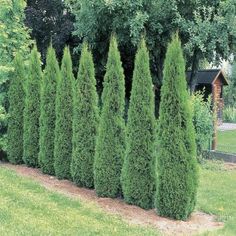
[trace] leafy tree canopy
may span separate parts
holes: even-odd
[[[67,10],[64,5],[64,0],[39,0],[27,0],[27,6],[25,10],[26,18],[25,24],[32,30],[30,35],[36,40],[38,49],[42,55],[43,62],[46,62],[46,57],[47,49],[49,45],[51,40],[54,48],[55,48],[58,57],[62,58],[64,48],[66,44],[73,45],[71,34],[73,30],[73,17]]]
[[[167,44],[170,40],[172,34],[178,31],[184,48],[184,55],[187,60],[187,67],[191,69],[195,72],[198,68],[200,60],[205,59],[216,64],[218,64],[222,58],[227,59],[231,52],[235,51],[236,33],[236,26],[235,22],[236,18],[236,2],[233,0],[192,0],[188,1],[170,0],[141,0],[137,1],[129,0],[125,1],[121,0],[103,1],[105,0],[93,0],[89,1],[83,0],[76,1],[72,0],[66,0],[76,16],[75,29],[75,34],[81,39],[86,39],[93,47],[95,54],[95,61],[99,61],[98,70],[103,74],[105,66],[105,53],[108,49],[109,41],[109,37],[112,31],[116,33],[120,43],[120,48],[122,57],[125,67],[126,76],[132,78],[133,64],[135,51],[141,35],[145,32],[151,59],[151,68],[156,84],[160,84],[161,82],[165,54],[167,48]],[[80,44],[77,49],[81,48]]]
[[[24,9],[26,4],[24,0],[0,0],[0,4],[1,8],[0,13],[0,56],[1,54],[0,61],[0,88],[1,86],[0,93],[1,102],[6,108],[6,96],[5,94],[8,88],[8,83],[10,74],[13,70],[14,66],[13,65],[13,59],[18,51],[25,59],[29,52],[29,46],[31,43],[30,37],[27,29],[24,25]]]

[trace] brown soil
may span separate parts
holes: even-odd
[[[228,170],[236,170],[236,163],[224,163],[224,165],[227,171]]]
[[[223,227],[223,223],[217,222],[214,216],[210,215],[200,212],[196,212],[192,214],[191,218],[187,221],[176,221],[169,219],[157,216],[154,210],[147,211],[135,206],[125,204],[121,199],[98,198],[96,195],[94,190],[90,190],[78,187],[69,181],[65,180],[59,181],[55,177],[47,175],[42,174],[38,169],[34,169],[23,166],[16,166],[8,164],[1,164],[3,166],[16,171],[20,175],[28,177],[38,182],[47,189],[52,190],[73,198],[77,198],[83,201],[87,201],[95,203],[107,212],[121,216],[125,220],[129,223],[144,226],[150,226],[156,228],[165,235],[178,235],[176,236],[185,235],[189,236],[209,231],[216,230]]]

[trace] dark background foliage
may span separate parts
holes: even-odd
[[[31,30],[31,37],[36,40],[38,49],[41,54],[43,62],[47,61],[46,60],[46,55],[47,49],[51,41],[58,57],[60,59],[62,58],[63,52],[65,45],[69,45],[72,49],[77,45],[76,42],[75,37],[71,36],[74,29],[73,25],[74,21],[74,17],[68,10],[64,5],[62,0],[27,0],[27,6],[25,9],[25,13],[26,17],[25,22],[26,26]]]

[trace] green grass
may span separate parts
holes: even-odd
[[[219,131],[218,133],[218,137],[217,150],[224,152],[231,153],[235,153],[236,155],[236,130],[231,130],[233,131]]]
[[[0,167],[0,236],[16,236],[20,235],[25,236],[31,235],[36,236],[38,235],[42,236],[53,235],[62,236],[79,235],[83,236],[92,235],[145,235],[158,235],[157,231],[150,228],[142,228],[129,225],[117,217],[105,213],[95,205],[77,201],[47,190],[35,182],[26,178],[20,177],[14,172]],[[224,236],[236,236],[236,171],[227,171],[223,168],[221,163],[208,161],[200,171],[200,181],[198,195],[197,211],[198,210],[211,214],[217,215],[218,220],[225,222],[225,227],[217,231],[205,234],[205,235]]]
[[[200,184],[198,194],[198,201],[197,208],[202,211],[211,214],[217,215],[218,220],[225,222],[225,227],[221,230],[219,230],[205,235],[226,236],[236,236],[236,171],[226,171],[218,167],[221,165],[215,164],[208,164],[208,170],[202,169],[200,173]],[[209,169],[209,167],[210,166],[213,168]]]
[[[51,192],[42,187],[38,184],[28,179],[17,176],[15,172],[8,170],[0,167],[0,235],[3,236],[29,236],[48,236],[59,236],[63,235],[67,236],[108,235],[158,235],[157,231],[149,228],[144,228],[132,226],[129,225],[117,217],[105,213],[100,209],[94,205],[77,201],[56,193]]]

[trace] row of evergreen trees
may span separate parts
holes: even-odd
[[[21,57],[17,55],[15,59],[15,76],[11,83],[9,95],[11,116],[9,120],[8,137],[8,157],[10,162],[16,164],[24,163],[31,167],[40,167],[44,173],[55,175],[60,179],[71,179],[79,186],[95,189],[98,196],[115,198],[122,195],[127,203],[136,205],[146,209],[156,206],[159,214],[177,219],[186,219],[194,209],[196,198],[197,178],[196,149],[193,126],[185,77],[185,65],[180,43],[178,37],[174,37],[166,55],[163,84],[161,95],[160,115],[159,122],[156,122],[154,114],[154,94],[149,62],[149,54],[143,38],[136,56],[131,95],[129,107],[127,125],[124,120],[125,100],[125,86],[123,69],[116,39],[112,36],[108,57],[103,89],[101,110],[99,115],[98,99],[93,59],[87,45],[83,46],[77,79],[73,77],[70,51],[66,47],[60,70],[52,45],[48,50],[46,67],[43,74],[41,70],[40,58],[36,48],[32,50],[28,76],[25,73]]]

